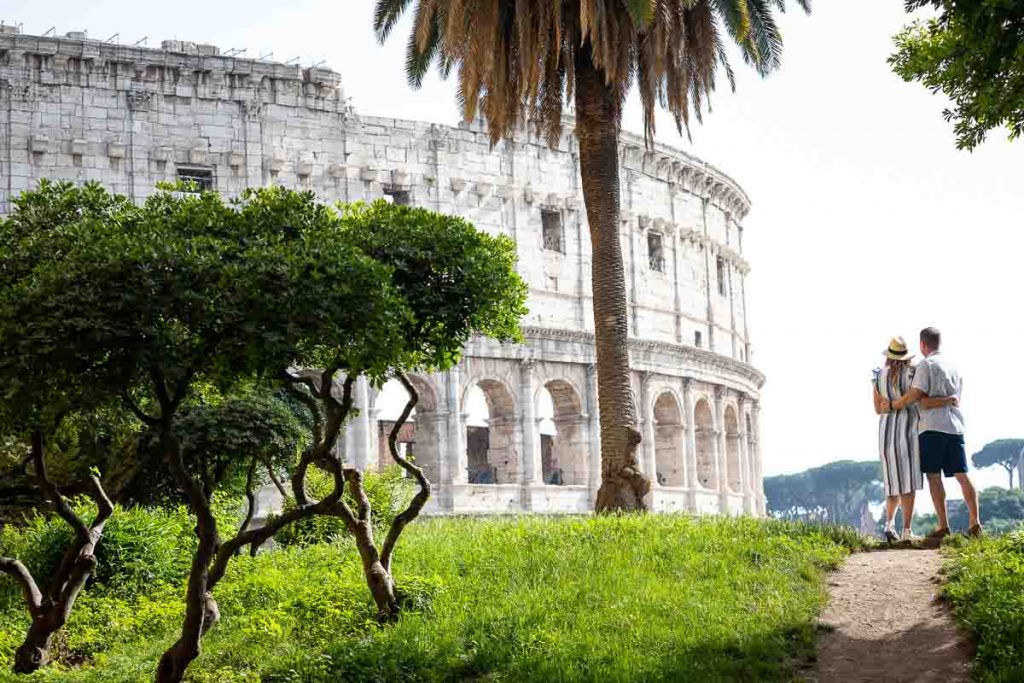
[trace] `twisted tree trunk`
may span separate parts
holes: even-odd
[[[187,584],[185,599],[185,615],[178,640],[163,654],[159,662],[156,674],[156,683],[180,683],[190,663],[199,656],[201,639],[206,630],[219,619],[219,609],[209,589],[210,564],[216,555],[220,545],[220,539],[210,503],[201,486],[187,471],[182,456],[180,443],[174,434],[170,417],[173,411],[165,408],[161,428],[161,444],[168,467],[187,497],[191,511],[196,517],[196,535],[199,542],[193,558]]]
[[[74,539],[63,555],[60,565],[55,572],[45,593],[41,590],[29,571],[22,563],[12,558],[0,558],[0,572],[8,574],[20,585],[32,620],[23,643],[16,649],[13,669],[15,673],[24,674],[32,673],[50,662],[50,652],[53,635],[65,625],[78,596],[96,565],[95,550],[107,521],[113,512],[113,507],[98,478],[92,475],[89,480],[92,496],[98,507],[97,517],[88,527],[71,508],[47,474],[42,434],[37,431],[32,434],[31,444],[34,478],[45,499],[52,503],[56,512],[74,530]]]
[[[399,539],[406,526],[417,518],[430,497],[431,487],[423,471],[400,453],[397,443],[398,436],[419,400],[415,387],[403,373],[396,371],[395,376],[404,386],[410,397],[401,414],[392,427],[388,440],[389,450],[394,461],[419,485],[419,489],[407,507],[394,518],[383,543],[379,548],[374,540],[370,504],[363,486],[361,473],[355,470],[345,471],[346,481],[357,502],[355,513],[343,503],[337,506],[337,514],[344,519],[347,528],[355,540],[363,566],[365,579],[378,611],[378,620],[381,624],[394,623],[399,619],[401,608],[401,597],[394,581],[391,563]]]
[[[576,134],[579,141],[581,178],[593,252],[592,279],[600,422],[602,481],[595,504],[597,512],[645,510],[644,497],[651,485],[639,469],[635,450],[641,441],[630,382],[626,285],[619,232],[620,200],[618,148],[622,98],[606,83],[605,74],[594,66],[590,46],[587,42],[576,52],[575,73]]]

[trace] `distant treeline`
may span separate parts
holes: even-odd
[[[868,533],[875,531],[879,522],[874,519],[871,510],[884,502],[880,463],[876,460],[860,462],[844,460],[792,474],[764,478],[764,485],[769,514],[775,518],[847,524]],[[980,502],[982,521],[989,533],[1001,533],[1024,525],[1024,490],[1010,490],[992,486],[980,492]],[[967,529],[967,512],[962,500],[949,500],[948,507],[951,528],[956,529]],[[920,534],[929,531],[936,525],[935,515],[915,516],[914,527]],[[927,496],[927,491],[923,490],[918,495]]]

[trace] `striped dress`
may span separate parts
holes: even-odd
[[[882,464],[883,481],[886,497],[911,493],[923,487],[923,476],[921,471],[918,441],[918,414],[916,404],[901,410],[879,415],[879,452]],[[874,370],[874,386],[884,400],[895,401],[911,388],[915,367],[906,367],[895,386],[888,381],[888,367]]]

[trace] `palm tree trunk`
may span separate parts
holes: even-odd
[[[631,390],[628,344],[628,320],[624,269],[619,235],[620,205],[618,146],[622,99],[607,85],[604,73],[593,65],[589,43],[578,49],[575,66],[576,134],[579,142],[581,177],[593,252],[592,280],[600,417],[602,481],[595,503],[597,512],[645,510],[644,498],[650,487],[649,481],[640,473],[635,451],[642,438],[636,426],[636,411]]]

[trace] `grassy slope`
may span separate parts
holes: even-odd
[[[948,557],[947,572],[949,581],[944,590],[954,608],[955,615],[976,640],[975,677],[980,681],[1024,681],[1024,531],[1009,535],[947,546]]]
[[[814,642],[812,621],[823,602],[822,573],[842,560],[855,537],[809,527],[752,521],[649,516],[612,518],[469,520],[428,520],[409,528],[396,560],[398,577],[410,594],[413,608],[395,628],[377,629],[353,550],[344,546],[320,546],[238,558],[217,593],[224,618],[205,640],[203,656],[191,668],[191,681],[421,681],[490,680],[525,681],[788,680],[793,660],[809,655]],[[180,613],[178,589],[157,585],[147,595],[129,601],[93,592],[82,597],[60,645],[67,659],[92,652],[96,665],[72,670],[56,668],[22,681],[147,681],[160,651],[170,643]],[[0,612],[0,660],[10,656],[21,617]]]

